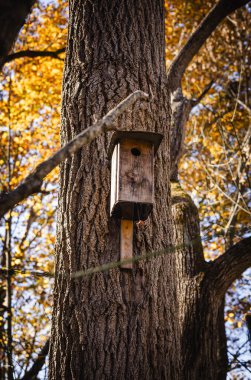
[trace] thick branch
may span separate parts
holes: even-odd
[[[212,9],[200,24],[195,31],[190,37],[184,47],[180,51],[170,67],[168,74],[168,80],[171,97],[172,118],[171,123],[171,180],[177,180],[178,176],[178,164],[183,152],[182,151],[185,134],[185,126],[190,114],[192,108],[200,102],[210,89],[213,83],[212,81],[208,85],[197,99],[188,99],[183,96],[181,83],[182,77],[187,67],[202,45],[225,17],[240,7],[248,3],[248,0],[220,0]]]
[[[11,49],[17,37],[19,32],[31,10],[32,7],[36,0],[18,0],[20,1],[12,0],[0,0],[0,22],[1,26],[0,31],[0,69],[1,69],[5,61],[6,56]]]
[[[171,118],[171,174],[170,179],[176,181],[178,178],[178,167],[179,161],[182,156],[183,152],[183,145],[185,137],[185,127],[189,117],[192,109],[201,102],[213,85],[213,81],[211,81],[204,89],[197,99],[188,99],[183,95],[181,86],[175,90],[171,92],[171,107],[172,111]]]
[[[170,179],[176,181],[178,178],[178,164],[181,157],[183,153],[183,147],[185,136],[185,126],[190,114],[192,107],[192,101],[183,96],[181,86],[171,93],[171,107],[172,111],[171,118],[171,170]]]
[[[49,51],[43,50],[45,51],[24,50],[20,51],[10,54],[5,57],[4,62],[5,63],[12,61],[16,59],[27,57],[29,58],[42,57],[51,57],[57,59],[61,59],[59,56],[60,54],[65,52],[65,47],[63,48],[61,48],[54,51]]]
[[[216,290],[223,296],[232,283],[241,276],[242,273],[251,266],[251,237],[247,237],[249,238],[245,238],[227,250],[226,252],[213,262],[213,264],[209,274],[215,282]]]
[[[190,196],[184,191],[179,182],[171,181],[171,189],[172,213],[174,226],[173,233],[175,247],[182,247],[176,251],[176,262],[179,268],[180,273],[184,279],[185,278],[195,275],[204,270],[207,265],[204,259],[202,243],[201,244],[200,224],[198,210]]]
[[[183,47],[178,54],[171,65],[168,74],[169,85],[172,91],[173,90],[180,86],[182,77],[186,69],[193,58],[198,52],[201,47],[208,38],[217,27],[223,19],[237,9],[243,6],[249,2],[249,0],[220,0],[212,9],[208,14],[202,21]]]
[[[22,379],[23,380],[29,380],[36,379],[38,374],[42,368],[45,362],[47,354],[48,354],[49,350],[49,339],[48,339],[38,355],[37,359],[36,360],[33,364],[29,371],[27,371]]]
[[[147,94],[138,90],[133,93],[121,102],[113,109],[106,114],[103,118],[83,131],[48,159],[37,166],[35,170],[28,176],[25,179],[18,187],[9,193],[3,194],[0,199],[0,217],[1,217],[19,202],[25,199],[30,195],[40,191],[44,178],[57,166],[68,157],[75,153],[84,145],[89,143],[102,133],[115,129],[114,123],[117,118],[139,99],[144,100],[148,98]]]

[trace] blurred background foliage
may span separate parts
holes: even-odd
[[[213,260],[230,246],[247,235],[251,219],[250,200],[251,72],[251,10],[248,6],[235,12],[220,25],[189,66],[183,80],[184,94],[190,98],[198,98],[210,82],[210,88],[201,101],[193,110],[186,128],[186,139],[180,167],[180,179],[185,190],[189,192],[199,209],[202,237],[206,259]],[[53,272],[53,253],[55,238],[55,222],[57,202],[58,170],[54,170],[44,182],[43,193],[32,196],[9,213],[0,226],[0,269],[0,379],[4,379],[7,350],[6,305],[6,283],[4,273],[7,255],[11,256],[11,265],[14,272],[12,278],[12,334],[15,378],[21,378],[33,363],[49,336],[53,279],[43,276],[43,272]],[[17,58],[5,64],[0,78],[0,181],[1,191],[5,192],[17,186],[28,173],[60,146],[60,107],[64,52],[55,57]],[[68,7],[67,0],[38,1],[23,28],[13,49],[14,53],[25,50],[56,51],[66,46]],[[246,379],[251,369],[251,362],[247,355],[249,348],[244,317],[250,309],[250,285],[251,271],[249,270],[229,289],[226,299],[225,317],[228,339],[229,363],[229,379]],[[216,1],[166,0],[166,54],[167,68],[188,37]],[[39,378],[46,378],[47,372],[45,365]]]

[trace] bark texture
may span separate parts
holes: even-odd
[[[178,287],[177,292],[179,316],[178,316],[180,336],[180,345],[181,349],[180,354],[182,369],[181,379],[225,379],[227,368],[227,359],[226,342],[224,320],[224,293],[220,295],[217,292],[211,277],[211,264],[205,262],[201,243],[198,212],[196,207],[192,200],[183,190],[178,182],[171,182],[172,204],[172,210],[174,229],[174,244],[182,247],[176,254],[177,275]]]
[[[67,159],[61,168],[61,186],[59,201],[56,259],[57,280],[55,284],[50,359],[50,379],[130,379],[175,378],[176,347],[178,343],[174,334],[175,291],[172,287],[171,278],[174,274],[174,256],[170,253],[151,260],[139,262],[132,271],[115,269],[73,281],[61,276],[102,264],[119,260],[119,238],[120,221],[109,217],[110,163],[107,156],[109,136],[100,138],[72,158]],[[164,12],[162,0],[109,0],[89,1],[71,0],[70,5],[70,23],[63,88],[62,142],[66,143],[80,132],[80,125],[90,125],[130,93],[139,89],[154,96],[149,104],[136,103],[120,120],[120,129],[125,130],[143,130],[160,132],[165,136],[156,158],[155,169],[155,179],[156,203],[150,219],[142,226],[135,226],[134,253],[138,254],[165,249],[171,242],[171,220],[169,186],[169,121],[170,111],[166,84],[164,40]]]
[[[233,266],[238,265],[238,248],[225,254],[226,259],[230,264],[230,273],[221,259],[214,264],[205,262],[201,245],[198,214],[195,206],[176,181],[172,183],[172,199],[170,192],[170,162],[180,148],[180,143],[170,152],[170,134],[171,116],[184,123],[184,111],[178,105],[171,108],[165,66],[164,4],[162,0],[71,0],[69,30],[63,87],[62,130],[62,144],[67,143],[79,133],[83,125],[91,125],[130,93],[138,89],[152,95],[149,103],[136,102],[119,120],[120,130],[143,130],[163,133],[164,137],[155,160],[155,203],[153,211],[146,223],[134,226],[134,255],[143,255],[150,252],[166,252],[161,255],[134,263],[133,271],[114,268],[107,271],[73,279],[75,273],[119,260],[120,221],[109,217],[110,174],[110,163],[107,155],[110,138],[109,134],[98,138],[73,156],[67,159],[61,166],[56,255],[56,267],[49,370],[51,380],[66,379],[170,379],[174,380],[225,379],[227,363],[224,323],[224,292],[219,291],[219,280],[235,279]],[[251,244],[247,241],[242,249],[239,271],[247,267],[251,256],[243,249]],[[181,140],[182,130],[176,135]],[[177,248],[170,251],[170,244]]]

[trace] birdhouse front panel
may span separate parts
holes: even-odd
[[[116,131],[112,136],[108,154],[111,158],[111,200],[110,207],[111,215],[121,219],[136,220],[146,220],[152,210],[154,201],[154,156],[163,137],[160,133],[141,131]]]
[[[138,203],[153,203],[153,193],[154,189],[153,182],[153,166],[154,148],[152,143],[131,139],[125,139],[120,144],[120,159],[119,182],[119,196],[118,200],[123,201],[128,201]]]
[[[154,177],[153,173],[154,155],[154,146],[152,142],[146,141],[141,141],[137,139],[129,138],[125,138],[115,145],[112,157],[111,190],[111,214],[121,218],[136,220],[145,220],[148,216],[152,208],[154,196]]]

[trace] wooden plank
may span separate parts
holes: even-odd
[[[112,153],[111,168],[111,180],[110,199],[110,212],[112,213],[113,208],[117,201],[118,197],[118,186],[119,166],[119,145],[116,145],[114,148],[113,155]]]
[[[120,143],[120,156],[119,179],[119,188],[118,201],[153,204],[154,196],[154,145],[150,142],[142,142],[138,140],[126,139]]]
[[[120,247],[120,257],[121,261],[125,260],[129,260],[133,258],[133,220],[123,219],[121,221],[121,226]],[[133,267],[133,262],[131,261],[129,262],[123,263],[121,264],[121,268],[126,269],[132,269]]]

